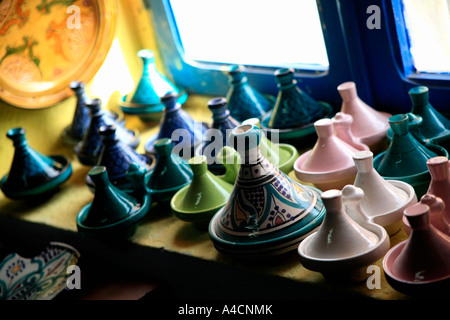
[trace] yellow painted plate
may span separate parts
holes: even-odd
[[[98,71],[105,59],[113,41],[115,30],[117,9],[116,0],[0,0],[0,98],[14,106],[33,109],[49,107],[74,94],[68,85],[74,80],[89,82]]]

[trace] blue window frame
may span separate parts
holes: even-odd
[[[355,81],[359,96],[370,105],[377,109],[387,111],[393,114],[409,112],[412,108],[408,93],[413,86],[426,85],[430,90],[430,102],[439,110],[445,113],[450,112],[450,78],[448,74],[416,73],[409,48],[409,39],[403,12],[403,0],[316,0],[323,28],[323,33],[329,61],[329,69],[323,72],[310,72],[297,69],[295,74],[301,88],[318,100],[327,101],[339,109],[341,100],[336,87],[345,81]],[[198,64],[183,59],[183,49],[169,0],[145,0],[153,13],[153,19],[158,43],[168,76],[179,86],[185,88],[188,92],[209,95],[225,95],[229,87],[228,78],[222,71],[224,66],[213,64]],[[276,69],[247,66],[247,75],[252,86],[263,93],[275,95],[278,93],[273,73]],[[370,15],[367,10],[372,4],[380,8],[381,25],[379,29],[369,29],[366,22]]]

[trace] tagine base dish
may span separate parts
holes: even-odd
[[[280,157],[279,170],[287,174],[291,171],[293,170],[293,166],[295,162],[299,155],[298,150],[293,146],[289,144],[288,144],[280,143],[282,144],[278,144],[278,146],[280,150]]]
[[[215,248],[220,252],[234,257],[246,259],[247,258],[264,258],[270,256],[280,255],[296,249],[301,241],[318,229],[325,215],[325,208],[322,208],[319,214],[308,224],[301,229],[295,224],[279,231],[283,234],[277,236],[272,233],[256,235],[251,233],[247,236],[231,236],[220,231],[219,225],[219,221],[221,217],[220,213],[222,209],[217,212],[211,220],[209,227],[209,233]],[[321,191],[313,187],[308,187],[320,198]]]
[[[272,135],[279,135],[279,140],[285,142],[292,141],[294,142],[305,141],[315,140],[310,138],[316,135],[315,127],[313,123],[308,124],[294,128],[282,129],[270,128],[268,124],[270,120],[270,113],[262,117],[261,124],[261,129],[263,129],[267,135],[270,140]],[[327,113],[322,118],[331,118],[335,112],[332,106],[325,102],[319,101],[318,103],[323,106]]]
[[[72,173],[72,167],[69,161],[66,157],[62,156],[50,156],[50,158],[61,165],[61,169],[60,174],[51,180],[48,181],[39,186],[33,188],[17,191],[13,191],[5,190],[4,185],[7,178],[7,175],[4,176],[0,182],[0,188],[7,197],[11,199],[17,200],[36,199],[39,197],[50,195],[57,190],[58,187],[65,182],[71,177]]]
[[[67,244],[56,242],[51,242],[48,247],[37,256],[32,258],[25,258],[16,253],[8,255],[0,264],[0,300],[51,300],[66,288],[67,279],[70,275],[66,269],[71,265],[76,265],[81,254],[74,248]]]

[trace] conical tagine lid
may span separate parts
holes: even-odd
[[[261,155],[259,148],[261,133],[260,129],[252,125],[240,125],[233,130],[230,135],[230,142],[240,155],[242,161],[238,176],[229,200],[225,206],[214,217],[210,225],[210,234],[217,249],[228,254],[248,256],[278,254],[295,249],[299,242],[318,227],[324,214],[324,210],[320,197],[320,191],[314,188],[302,185],[292,180],[269,162],[266,158]]]

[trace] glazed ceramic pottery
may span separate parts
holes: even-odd
[[[209,226],[209,233],[215,247],[218,251],[231,256],[243,258],[264,257],[281,254],[295,249],[300,241],[309,234],[315,231],[322,221],[324,210],[320,197],[320,191],[312,187],[302,185],[294,181],[271,164],[266,158],[261,155],[259,148],[261,133],[260,129],[251,125],[240,125],[233,130],[230,135],[230,142],[239,153],[242,161],[238,175],[228,202],[214,215]]]
[[[212,119],[213,121],[211,127],[204,133],[203,140],[196,149],[195,155],[203,155],[207,156],[209,168],[213,170],[221,166],[216,159],[218,151],[222,149],[222,147],[229,145],[228,136],[231,130],[240,124],[240,122],[236,120],[231,116],[227,107],[227,102],[225,98],[221,97],[217,97],[208,101],[208,107],[212,114]]]
[[[160,100],[163,96],[169,92],[174,92],[177,96],[177,102],[181,104],[185,103],[187,99],[187,93],[183,90],[178,89],[174,84],[158,71],[156,67],[154,53],[150,50],[144,49],[139,51],[137,55],[142,61],[142,72],[141,77],[133,92],[132,92],[121,98],[120,104],[121,108],[124,113],[136,115],[145,121],[159,121],[162,115],[165,106]]]
[[[410,237],[406,240],[398,244],[389,250],[383,261],[383,268],[388,282],[395,290],[411,295],[424,295],[429,297],[434,294],[446,294],[450,282],[450,238],[437,231],[434,227],[430,226],[429,215],[430,207],[421,203],[419,203],[406,209],[405,214],[412,229]]]
[[[369,150],[369,147],[363,143],[362,143],[360,138],[356,138],[353,134],[351,130],[351,126],[353,122],[353,118],[351,115],[342,113],[343,112],[339,112],[332,118],[335,134],[338,138],[342,140],[356,149],[362,151]]]
[[[387,132],[389,128],[388,120],[391,115],[387,113],[377,111],[360,99],[357,92],[356,85],[354,82],[345,82],[338,86],[337,89],[342,99],[341,112],[353,116],[353,121],[351,127],[352,134],[366,145],[376,154],[383,150],[385,145]]]
[[[216,212],[223,207],[228,200],[233,189],[233,185],[224,181],[208,171],[206,156],[195,156],[188,161],[193,173],[193,177],[191,183],[178,191],[172,198],[170,204],[173,213],[181,220],[193,223],[201,229],[206,229],[211,219]]]
[[[315,126],[318,138],[313,148],[299,156],[294,164],[294,168],[296,176],[300,181],[313,184],[318,188],[323,191],[330,189],[342,189],[345,185],[353,183],[357,172],[352,156],[359,151],[342,140],[335,135],[332,119],[322,119],[315,122]]]
[[[372,223],[367,223],[360,224],[349,217],[343,205],[342,192],[338,190],[328,190],[321,195],[326,211],[325,217],[319,229],[301,242],[298,248],[301,263],[305,268],[322,273],[327,278],[334,281],[362,281],[368,277],[366,267],[381,258],[389,250],[390,244],[389,236],[383,227]]]
[[[445,204],[444,218],[447,223],[450,223],[450,177],[449,172],[450,168],[448,158],[443,156],[432,158],[427,161],[427,165],[431,176],[431,180],[427,192],[441,198]]]
[[[421,203],[429,207],[429,217],[430,225],[437,229],[437,230],[450,237],[450,224],[445,220],[444,215],[445,211],[447,207],[443,199],[432,194],[427,193],[421,197],[420,202]],[[410,237],[411,231],[411,227],[409,223],[408,219],[404,214],[403,219],[404,229],[406,234]]]
[[[102,103],[100,99],[91,99],[86,102],[86,106],[89,107],[91,119],[90,124],[83,138],[77,145],[74,150],[80,162],[85,165],[92,166],[97,165],[103,146],[99,130],[103,125],[116,125],[116,137],[131,147],[136,148],[140,141],[140,136],[139,132],[130,130],[120,125],[109,117],[101,107]]]
[[[420,198],[427,190],[431,179],[427,165],[427,160],[437,156],[444,156],[448,157],[448,152],[443,148],[436,145],[424,145],[417,141],[409,131],[407,114],[399,114],[393,116],[388,120],[393,132],[392,140],[387,150],[377,155],[374,159],[373,165],[375,169],[385,180],[399,180],[408,183],[414,187],[417,197]]]
[[[154,162],[154,157],[147,155],[138,154],[135,150],[118,139],[116,135],[116,125],[108,125],[100,127],[99,132],[103,144],[103,148],[98,161],[97,166],[104,166],[107,170],[109,179],[112,184],[122,190],[129,190],[131,186],[126,174],[131,163],[144,167],[147,171],[151,169]],[[93,192],[95,190],[95,186],[90,179],[88,174],[87,179],[87,184]]]
[[[173,147],[172,142],[169,138],[158,139],[155,143],[156,157],[156,162],[153,170],[149,172],[148,187],[153,200],[159,202],[168,202],[177,191],[191,183],[193,177],[193,173],[188,163],[179,156],[173,152]]]
[[[167,138],[174,141],[174,146],[179,144],[183,147],[189,149],[191,155],[183,155],[184,160],[191,158],[194,153],[196,146],[202,141],[203,135],[208,128],[205,124],[196,121],[183,109],[181,104],[177,102],[177,94],[170,92],[162,97],[161,101],[165,106],[159,126],[159,132],[151,136],[145,143],[145,151],[149,154],[154,154],[155,152],[154,144],[156,140]]]
[[[284,143],[276,143],[267,139],[264,133],[265,130],[261,130],[262,132],[260,144],[260,150],[263,156],[269,160],[273,165],[286,174],[289,174],[293,169],[293,165],[299,154],[296,148],[290,144]],[[255,126],[261,129],[260,119],[255,118],[244,120],[243,124],[250,124]]]
[[[5,257],[0,263],[0,300],[50,300],[55,297],[67,287],[67,280],[71,274],[67,272],[70,265],[76,265],[80,257],[80,253],[73,247],[67,244],[59,242],[51,242],[40,254],[32,258],[21,257],[18,253],[13,253]]]
[[[270,117],[268,124],[269,128],[285,129],[304,126],[312,123],[328,115],[325,109],[305,92],[298,87],[297,82],[294,78],[294,69],[279,69],[275,72],[275,76],[279,90],[279,91],[275,105]]]
[[[226,99],[228,102],[228,110],[233,118],[240,122],[253,117],[259,118],[273,108],[274,103],[273,99],[261,94],[249,84],[248,79],[245,73],[245,67],[234,65],[229,68],[228,73],[230,87],[226,95]]]
[[[226,171],[222,174],[217,176],[223,180],[231,184],[234,184],[238,175],[241,161],[239,153],[233,148],[229,146],[224,146],[219,152],[217,159],[221,165],[223,165]]]
[[[385,180],[373,167],[373,153],[370,151],[362,151],[352,155],[357,169],[357,174],[353,186],[360,188],[364,191],[364,196],[361,202],[362,209],[370,221],[384,227],[387,231],[389,235],[394,235],[402,226],[402,219],[404,210],[417,202],[417,197],[412,186],[402,181],[394,180]],[[344,205],[345,203],[345,195],[344,197]]]
[[[134,234],[137,228],[139,221],[144,218],[150,208],[151,202],[151,198],[149,194],[140,190],[130,194],[113,186],[109,180],[106,168],[101,166],[96,166],[90,170],[89,175],[96,187],[93,201],[81,209],[77,216],[76,220],[78,231],[84,236],[92,237],[102,239],[128,239]]]
[[[409,93],[412,103],[412,108],[411,113],[422,118],[421,124],[410,129],[415,137],[425,144],[432,143],[440,145],[447,149],[450,145],[450,121],[436,110],[429,102],[429,91],[428,87],[420,86],[410,89]]]
[[[43,155],[28,145],[25,135],[25,129],[19,127],[8,130],[7,137],[12,140],[14,147],[14,155],[9,172],[0,180],[0,187],[6,197],[16,200],[36,199],[45,195],[49,195],[57,190],[58,187],[69,179],[72,174],[72,166],[67,158],[59,155],[49,156]]]
[[[76,99],[76,105],[74,115],[71,124],[64,129],[62,133],[62,140],[69,145],[75,145],[81,141],[90,124],[90,113],[88,109],[85,104],[89,99],[85,91],[85,86],[84,82],[76,81],[71,81],[70,86],[71,90],[75,93]],[[105,111],[106,114],[119,123],[121,124],[125,123],[123,119],[119,120],[119,115],[113,112],[109,111]]]
[[[277,99],[273,110],[262,118],[262,127],[267,130],[269,139],[272,139],[272,134],[279,134],[279,141],[283,141],[307,137],[315,134],[313,123],[322,118],[330,117],[334,112],[331,106],[325,103],[316,101],[305,92],[300,89],[294,77],[294,69],[278,69],[275,73],[275,78],[279,89]]]

